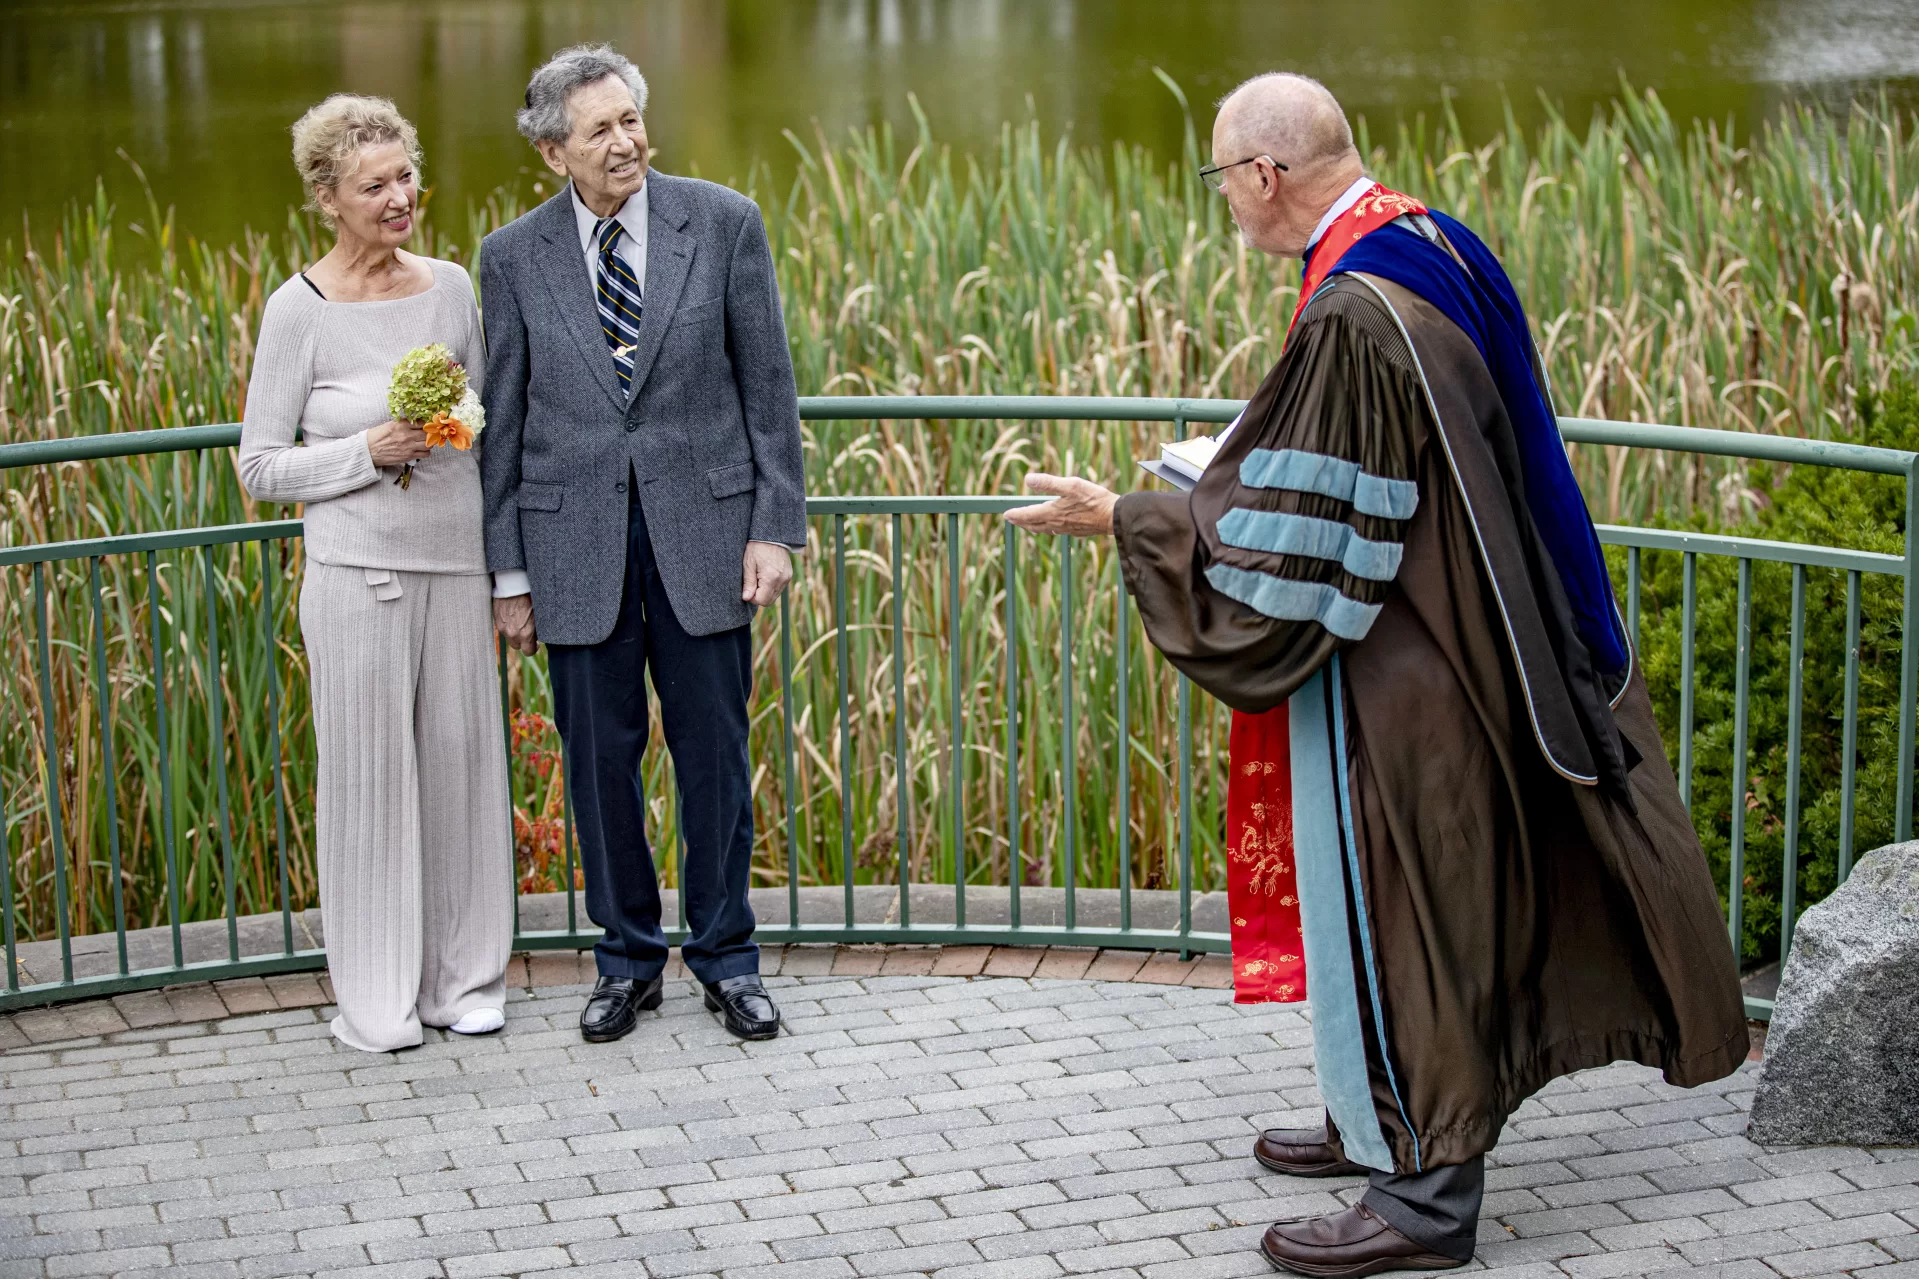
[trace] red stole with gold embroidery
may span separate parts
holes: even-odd
[[[1229,745],[1230,769],[1227,791],[1227,884],[1236,1003],[1293,1002],[1306,998],[1306,976],[1294,864],[1290,729],[1286,703],[1260,714],[1233,712]],[[1366,235],[1404,215],[1426,213],[1421,203],[1376,183],[1329,226],[1305,272],[1288,332],[1345,252]]]

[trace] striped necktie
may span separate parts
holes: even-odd
[[[630,391],[634,355],[642,311],[641,289],[626,263],[614,251],[624,229],[615,217],[600,219],[595,230],[599,259],[597,303],[601,324],[614,360],[622,391]]]

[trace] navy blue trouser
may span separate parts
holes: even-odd
[[[650,725],[642,674],[650,672],[680,792],[679,817],[686,843],[681,920],[690,931],[681,952],[692,974],[706,983],[759,971],[748,893],[753,832],[748,753],[748,703],[751,686],[751,627],[696,638],[681,628],[660,579],[641,506],[631,501],[622,603],[614,630],[602,643],[586,646],[548,646],[558,728],[567,749],[567,776],[585,880],[587,914],[605,933],[594,952],[601,975],[649,980],[661,973],[669,953],[661,925],[661,897],[646,831],[640,767]]]

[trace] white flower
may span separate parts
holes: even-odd
[[[485,413],[480,397],[469,387],[451,412],[451,416],[462,423],[477,437],[485,428]]]

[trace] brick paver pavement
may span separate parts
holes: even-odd
[[[1257,1127],[1317,1120],[1309,1022],[1297,1006],[1233,1006],[1228,993],[1116,963],[1122,981],[1100,981],[1102,958],[875,952],[841,961],[791,951],[776,986],[791,1034],[742,1045],[717,1026],[683,976],[670,983],[666,1006],[618,1044],[585,1045],[575,1030],[584,985],[515,990],[502,1035],[468,1041],[434,1032],[419,1051],[367,1057],[332,1042],[320,1007],[293,1006],[199,1022],[176,1018],[228,1012],[211,994],[17,1017],[0,1060],[0,1276],[382,1274],[460,1279],[566,1270],[655,1279],[856,1279],[932,1275],[950,1279],[1216,1279],[1270,1273],[1255,1244],[1270,1220],[1324,1212],[1357,1195],[1360,1185],[1267,1175],[1247,1154]],[[1743,1136],[1755,1066],[1716,1086],[1682,1092],[1641,1067],[1612,1067],[1561,1081],[1521,1108],[1491,1161],[1478,1267],[1521,1279],[1598,1279],[1676,1270],[1717,1279],[1802,1279],[1839,1272],[1919,1279],[1919,1151],[1758,1148]],[[228,990],[225,1001],[311,1001],[314,995]],[[548,977],[580,977],[569,955],[542,965]]]

